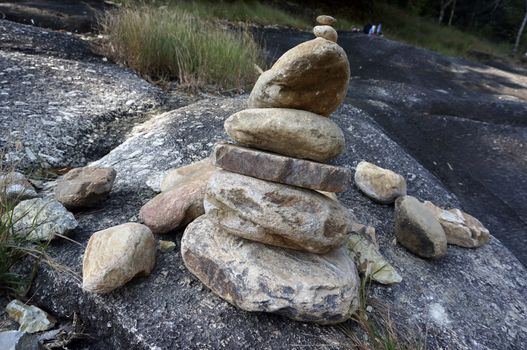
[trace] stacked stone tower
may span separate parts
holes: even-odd
[[[346,190],[351,179],[350,169],[323,163],[338,156],[344,148],[344,132],[328,117],[340,105],[346,93],[349,79],[349,63],[344,51],[336,42],[336,33],[325,38],[333,29],[327,25],[315,27],[316,39],[305,42],[289,50],[267,71],[261,74],[249,97],[249,108],[230,116],[225,123],[225,131],[238,144],[220,143],[215,146],[211,157],[213,164],[220,168],[211,178],[207,188],[204,204],[206,213],[187,227],[182,240],[182,254],[186,267],[220,297],[245,310],[275,312],[297,320],[327,324],[341,322],[349,318],[358,306],[358,290],[359,280],[355,266],[344,247],[348,241],[352,223],[349,213],[334,197],[334,193]],[[321,16],[321,22],[328,23],[328,16]],[[319,27],[323,27],[323,35],[316,34]]]

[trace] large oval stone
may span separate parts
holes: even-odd
[[[249,98],[249,108],[266,108],[277,107],[305,110],[328,117],[342,102],[346,94],[350,75],[349,63],[345,52],[338,44],[322,38],[317,38],[300,44],[286,52],[276,62],[271,69],[261,74],[254,87]]]
[[[143,225],[135,223],[126,223],[96,232],[89,239],[83,259],[83,289],[91,292],[102,293],[107,293],[125,284],[133,278],[140,275],[145,276],[150,274],[154,267],[156,252],[156,245],[154,237],[149,228]]]
[[[345,145],[345,140],[342,130],[330,119],[306,111],[282,108],[258,108],[243,110],[229,117],[224,124],[227,134],[237,142],[256,148],[273,152],[292,157],[309,159],[321,162],[325,162],[338,156],[342,151]]]
[[[210,218],[231,234],[251,240],[277,246],[316,253],[325,253],[346,243],[351,231],[352,222],[348,210],[338,202],[316,191],[298,188],[293,186],[270,182],[239,174],[222,171],[218,171],[211,177],[205,196],[204,207]]]
[[[244,310],[270,312],[280,314],[298,321],[306,321],[324,324],[332,324],[342,322],[350,318],[351,314],[358,308],[359,302],[358,292],[359,280],[354,264],[344,249],[340,248],[323,255],[318,255],[275,247],[239,238],[228,233],[215,224],[208,216],[204,215],[193,222],[186,229],[181,242],[182,258],[187,268],[215,293],[230,303]]]

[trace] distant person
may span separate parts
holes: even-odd
[[[372,25],[368,23],[364,26],[363,31],[364,34],[369,34],[370,30],[372,26]]]
[[[379,23],[376,30],[376,35],[380,36],[384,35],[382,33],[382,25],[383,24]]]
[[[371,35],[375,35],[376,33],[376,26],[374,25],[372,25],[368,34]]]

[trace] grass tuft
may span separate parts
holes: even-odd
[[[223,90],[248,88],[258,77],[253,65],[262,65],[261,51],[247,29],[229,29],[218,22],[201,18],[177,7],[158,7],[141,5],[139,6],[126,6],[106,14],[100,21],[103,33],[109,37],[105,53],[117,61],[125,64],[153,81],[178,79],[185,86],[197,88],[209,86]]]
[[[396,323],[394,316],[389,306],[370,297],[369,295],[371,280],[367,277],[361,278],[360,295],[360,305],[352,320],[338,325],[338,327],[350,340],[354,349],[367,350],[426,350],[426,336],[422,334],[419,328],[409,329]],[[361,333],[357,332],[357,326]]]

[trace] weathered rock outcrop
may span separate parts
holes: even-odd
[[[149,277],[131,282],[104,298],[88,293],[83,293],[74,278],[45,269],[41,271],[32,291],[34,302],[59,316],[69,316],[76,310],[87,328],[95,333],[99,348],[153,348],[195,347],[213,348],[260,347],[281,348],[285,344],[313,345],[313,339],[327,347],[344,348],[349,346],[350,340],[336,328],[304,325],[278,316],[238,310],[216,296],[199,282],[185,267],[178,251],[159,253],[155,268]],[[452,245],[443,259],[431,261],[418,258],[399,245],[394,245],[394,215],[392,207],[379,205],[366,198],[356,187],[351,187],[339,196],[339,201],[352,210],[358,221],[376,228],[380,251],[403,277],[402,282],[390,287],[373,287],[372,292],[377,300],[389,300],[395,324],[416,328],[416,322],[427,327],[428,348],[474,348],[474,340],[483,347],[513,349],[520,347],[527,341],[525,318],[527,307],[525,302],[526,270],[496,238],[474,251]],[[119,174],[104,211],[89,212],[79,218],[79,227],[72,238],[85,244],[92,233],[133,219],[146,199],[154,195],[145,182],[152,175],[208,157],[214,144],[226,138],[222,125],[228,116],[246,107],[246,99],[207,99],[184,108],[154,117],[145,127],[94,165],[114,167]],[[382,159],[384,166],[402,174],[415,174],[407,178],[410,195],[432,201],[442,207],[460,207],[458,200],[442,187],[441,183],[380,130],[364,109],[345,105],[332,117],[344,131],[347,148],[334,163],[355,166],[359,159]],[[83,249],[72,242],[50,247],[60,263],[79,271]],[[445,309],[439,317],[434,311],[438,308]],[[351,323],[344,323],[348,327],[356,327]],[[89,318],[96,312],[97,319]]]
[[[146,112],[158,106],[161,99],[161,91],[146,82],[130,70],[104,61],[99,57],[92,55],[86,60],[78,61],[69,56],[56,57],[55,52],[71,50],[77,52],[77,46],[87,48],[85,43],[64,33],[50,32],[48,40],[40,38],[47,43],[36,47],[45,46],[55,40],[66,37],[58,47],[52,47],[49,55],[44,47],[42,55],[32,54],[32,44],[22,47],[11,44],[20,33],[31,33],[36,30],[20,24],[4,24],[5,20],[0,20],[2,40],[0,40],[0,69],[2,73],[0,101],[1,108],[0,113],[0,148],[6,153],[3,162],[23,168],[38,167],[78,167],[105,154],[122,141],[125,133],[138,121],[143,119]]]

